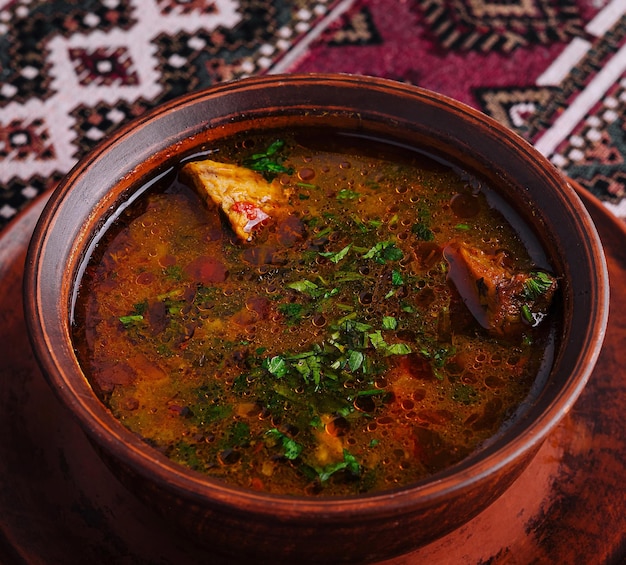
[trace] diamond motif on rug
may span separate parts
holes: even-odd
[[[554,42],[562,42],[583,33],[583,25],[576,5],[573,1],[561,0],[554,2],[547,0],[455,0],[415,0],[411,8],[420,13],[428,29],[428,35],[441,47],[447,50],[469,51],[474,50],[485,52],[497,51],[506,53],[530,44],[546,44]]]
[[[135,70],[128,50],[122,46],[114,49],[103,47],[93,50],[74,48],[69,50],[70,58],[73,64],[80,84],[84,86],[91,85],[106,86],[115,85],[138,85],[138,76]]]
[[[370,11],[366,5],[350,11],[342,16],[337,24],[333,28],[328,38],[328,44],[334,46],[359,45],[377,45],[382,44],[382,39],[376,27]]]
[[[121,124],[142,114],[151,107],[151,103],[143,99],[139,99],[133,102],[119,100],[114,103],[101,102],[94,106],[82,104],[73,109],[70,114],[74,119],[75,142],[77,146],[74,157],[78,158],[83,154],[94,147],[100,140],[118,128]]]
[[[75,6],[63,0],[34,3],[26,9],[23,2],[10,2],[2,10],[1,14],[4,21],[8,22],[6,40],[9,46],[10,62],[0,62],[4,75],[0,84],[0,108],[12,101],[21,103],[34,98],[41,100],[48,98],[53,95],[49,88],[49,78],[47,72],[50,64],[47,59],[49,53],[45,44],[55,36],[71,37],[76,34],[88,34],[96,29],[103,34],[113,29],[129,29],[136,21],[132,16],[133,7],[130,0],[105,1],[101,3],[90,3],[89,11],[79,3]]]
[[[45,160],[54,158],[54,148],[50,142],[50,137],[42,118],[35,118],[29,121],[15,120],[8,124],[0,124],[0,160],[7,159],[22,161],[28,157],[31,157],[38,160]]]
[[[0,225],[5,221],[12,217],[15,213],[23,207],[25,201],[31,200],[38,195],[54,188],[61,179],[63,175],[58,172],[48,176],[34,175],[30,177],[26,178],[13,177],[2,185],[4,205],[0,209]]]
[[[552,98],[556,89],[548,87],[537,87],[517,88],[513,87],[500,89],[484,88],[478,88],[473,91],[480,105],[481,110],[516,132],[525,137],[529,131],[529,123],[535,115],[541,112]]]

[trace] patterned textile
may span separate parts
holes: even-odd
[[[286,72],[348,72],[381,76],[408,82],[452,96],[485,112],[525,137],[567,174],[603,200],[616,215],[626,218],[626,124],[626,0],[295,0],[89,0],[81,2],[69,0],[0,0],[0,229],[8,224],[31,199],[53,187],[83,154],[122,123],[171,98],[224,81],[255,74]]]

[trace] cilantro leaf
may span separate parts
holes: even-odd
[[[373,259],[377,262],[383,264],[389,261],[399,261],[404,257],[402,250],[397,247],[393,241],[383,241],[377,243],[362,256],[365,259]]]
[[[320,481],[325,482],[335,473],[345,469],[355,476],[359,476],[361,473],[361,467],[356,459],[348,450],[344,449],[343,452],[343,460],[339,462],[325,466],[324,468],[316,468]]]
[[[336,264],[344,258],[348,253],[352,245],[353,244],[349,244],[337,252],[319,252],[320,255],[327,258],[332,262]]]
[[[434,238],[434,234],[432,230],[425,224],[421,222],[413,224],[411,229],[412,233],[420,240],[425,241],[432,241]]]
[[[404,280],[400,272],[393,270],[392,273],[392,285],[395,286],[400,286],[404,284]]]
[[[384,351],[388,355],[405,355],[411,353],[411,349],[406,343],[387,344],[382,335],[380,330],[368,334],[370,342],[375,349]]]
[[[299,444],[294,440],[285,434],[281,432],[276,428],[272,428],[266,432],[266,435],[274,439],[282,448],[284,457],[290,460],[294,460],[298,458],[303,450],[303,446]]]
[[[296,303],[286,303],[278,305],[278,311],[287,318],[288,324],[292,325],[298,323],[301,319],[304,313],[305,308],[302,304]]]
[[[283,140],[276,140],[268,146],[265,152],[261,153],[257,153],[250,156],[243,161],[244,166],[255,171],[262,173],[265,179],[270,181],[278,175],[282,173],[293,174],[293,169],[286,167],[281,163],[285,158],[277,154],[283,149],[285,143]]]
[[[127,316],[123,316],[119,317],[119,321],[127,328],[138,322],[142,321],[143,319],[143,315],[129,315]]]
[[[321,363],[319,357],[312,352],[311,351],[309,356],[298,358],[296,362],[293,366],[302,376],[307,381],[313,381],[316,386],[319,386],[321,382]]]
[[[271,374],[280,378],[285,376],[288,372],[288,368],[286,362],[284,358],[280,356],[274,356],[274,357],[263,360],[263,367],[271,373]]]
[[[310,294],[314,294],[319,289],[318,285],[306,279],[301,280],[293,282],[286,285],[286,287],[303,293]]]
[[[355,350],[350,350],[348,353],[347,361],[350,371],[353,372],[357,371],[363,364],[365,357],[363,353],[359,351]]]
[[[306,279],[293,282],[286,285],[286,287],[308,295],[314,298],[320,298],[327,299],[339,293],[339,288],[333,288],[329,290],[320,287],[315,283]]]
[[[524,297],[530,300],[535,300],[550,289],[554,282],[553,278],[545,272],[537,271],[531,273],[531,277],[524,282]]]
[[[403,343],[397,343],[386,346],[386,350],[387,354],[392,355],[407,355],[411,353],[411,348],[407,344]]]
[[[339,200],[352,200],[357,198],[361,195],[357,192],[349,189],[341,189],[337,194],[336,198]]]
[[[144,320],[144,314],[146,314],[148,310],[148,301],[146,300],[141,301],[133,305],[133,310],[131,314],[125,316],[121,316],[118,318],[125,328],[128,328]]]

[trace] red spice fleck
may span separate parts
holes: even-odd
[[[259,212],[263,212],[256,206],[250,202],[237,202],[232,206],[232,210],[238,213],[245,215],[248,220],[254,220],[258,218]]]

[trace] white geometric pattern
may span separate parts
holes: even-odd
[[[235,0],[217,0],[214,4],[215,11],[201,14],[172,11],[164,14],[155,0],[133,0],[133,11],[141,11],[141,18],[128,30],[116,28],[106,33],[97,29],[100,22],[95,14],[89,13],[82,22],[94,28],[90,33],[78,33],[65,37],[59,35],[52,38],[47,44],[51,96],[45,100],[32,99],[24,104],[10,103],[0,111],[0,127],[15,121],[29,124],[36,117],[42,120],[50,142],[54,149],[52,158],[43,159],[36,155],[29,155],[22,159],[5,158],[0,169],[0,184],[14,177],[27,178],[36,173],[45,176],[57,171],[67,172],[75,164],[77,147],[73,144],[77,135],[73,128],[71,111],[81,104],[91,105],[102,101],[114,105],[120,101],[132,102],[140,98],[148,100],[156,98],[161,92],[154,39],[161,33],[171,34],[180,31],[193,33],[200,29],[213,30],[220,26],[232,28],[239,22],[241,15],[237,10],[239,3]],[[83,84],[70,55],[72,49],[93,50],[99,46],[109,51],[119,47],[126,50],[134,71],[140,79],[131,85],[115,83],[108,85],[95,83]],[[34,68],[25,67],[21,73],[38,72]],[[10,94],[12,86],[5,84],[0,87]],[[118,0],[106,0],[112,9]],[[95,128],[91,134],[95,137],[102,134]],[[115,122],[115,114],[108,116]]]

